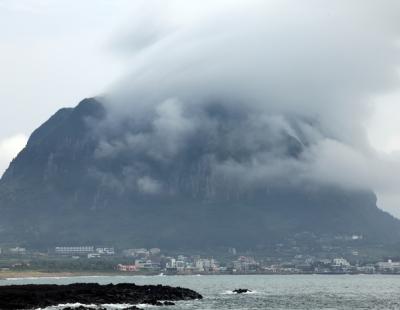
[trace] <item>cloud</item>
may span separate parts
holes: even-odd
[[[4,139],[0,141],[0,173],[2,174],[8,166],[11,160],[16,157],[16,156],[25,146],[27,141],[27,137],[23,134],[18,134],[5,139]]]
[[[137,181],[137,184],[140,191],[147,194],[152,194],[159,193],[161,190],[161,185],[158,181],[151,178],[147,176],[142,176],[144,177],[140,177]]]
[[[141,27],[136,26],[127,43],[117,45],[127,54],[131,53],[130,73],[113,88],[107,99],[108,117],[97,129],[103,133],[96,155],[104,158],[128,157],[139,166],[132,168],[137,181],[149,176],[161,182],[168,193],[177,183],[182,189],[210,196],[285,184],[296,186],[325,184],[354,189],[375,189],[378,193],[393,192],[400,168],[396,156],[389,158],[377,152],[369,145],[365,124],[370,116],[373,98],[396,90],[399,86],[398,68],[400,61],[399,44],[400,22],[395,13],[399,11],[400,5],[397,1],[331,1],[322,5],[320,1],[270,1],[228,2],[223,9],[209,10],[204,17],[176,24],[172,22],[175,12],[167,12],[170,16],[154,14],[151,19],[157,24],[150,28],[148,18],[142,29],[151,29],[150,41],[139,36]],[[183,184],[169,178],[171,172],[183,176],[185,170],[193,175],[192,181]],[[176,9],[184,2],[174,2]]]

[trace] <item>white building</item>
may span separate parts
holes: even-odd
[[[167,257],[166,268],[168,269],[172,269],[176,268],[176,259],[174,258],[169,257],[168,259]]]
[[[176,269],[179,271],[183,271],[185,269],[186,265],[186,263],[185,262],[181,260],[177,260],[175,264],[176,265]]]
[[[259,265],[255,260],[253,257],[240,256],[236,261],[233,261],[233,268],[238,271],[249,271],[258,269]]]
[[[10,248],[9,251],[10,253],[15,254],[26,254],[26,249],[24,248],[18,247],[18,246],[14,248]]]
[[[202,272],[210,272],[215,271],[218,269],[218,265],[215,259],[198,259],[194,261],[194,266],[197,271]]]
[[[393,261],[389,259],[387,262],[378,262],[376,265],[377,269],[380,271],[400,271],[400,262],[393,262]]]
[[[109,248],[96,248],[96,252],[99,254],[104,255],[115,255],[115,251],[113,247]]]
[[[101,258],[101,254],[97,253],[89,253],[88,255],[87,253],[87,257],[88,259],[97,258]]]
[[[86,254],[94,252],[94,247],[92,246],[77,246],[67,247],[63,246],[61,247],[57,247],[55,248],[55,252],[56,254],[65,255],[86,255]]]
[[[148,260],[144,260],[138,259],[136,260],[135,261],[135,267],[138,269],[142,269],[144,268],[146,264],[150,263],[152,262]]]
[[[351,266],[349,262],[346,259],[342,258],[334,258],[333,260],[333,264],[331,264],[335,267],[349,267]]]

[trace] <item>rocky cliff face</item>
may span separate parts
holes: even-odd
[[[377,208],[374,194],[367,191],[350,191],[331,186],[306,186],[275,176],[252,183],[235,163],[240,163],[241,170],[254,160],[253,152],[260,154],[256,160],[269,160],[273,157],[287,159],[299,157],[305,145],[297,137],[285,132],[277,134],[268,126],[261,128],[262,136],[243,135],[243,130],[255,124],[239,115],[228,115],[220,105],[208,105],[202,113],[207,115],[208,126],[196,129],[182,119],[154,118],[152,125],[128,122],[120,123],[111,129],[107,125],[108,111],[98,99],[85,99],[75,108],[61,109],[32,134],[26,146],[12,162],[0,181],[0,242],[23,242],[35,246],[71,243],[107,243],[123,245],[200,248],[215,246],[255,247],[305,231],[317,234],[362,234],[372,242],[394,242],[400,235],[400,222]],[[164,133],[170,129],[167,142]]]

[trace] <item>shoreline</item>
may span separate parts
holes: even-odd
[[[43,278],[59,278],[82,277],[88,277],[103,276],[118,275],[114,273],[100,272],[53,272],[31,271],[0,271],[0,280],[16,279]]]
[[[161,274],[157,273],[153,274],[128,273],[112,272],[86,272],[82,271],[78,272],[53,272],[31,271],[0,271],[0,281],[8,280],[29,279],[54,278],[62,278],[85,277],[105,277],[116,276],[133,277],[137,276],[142,277],[150,276],[148,277],[161,276],[205,276],[210,275],[214,276],[227,275],[237,276],[244,275],[269,275],[269,276],[273,275],[277,276],[282,275],[282,276],[293,275],[324,275],[328,276],[349,275],[349,276],[356,275],[368,275],[372,276],[389,275],[400,275],[395,273],[384,273],[366,274],[358,273],[354,274],[350,273],[295,273],[291,274],[285,273],[251,273],[221,274]]]

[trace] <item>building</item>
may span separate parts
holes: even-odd
[[[127,265],[119,264],[117,265],[117,269],[118,271],[127,272],[136,272],[137,270],[136,266],[134,265]]]
[[[62,246],[60,247],[56,247],[55,249],[55,253],[61,255],[86,255],[95,251],[93,246],[72,246],[70,247]]]
[[[135,264],[136,270],[144,270],[151,271],[160,270],[161,268],[160,264],[156,263],[155,264],[152,260],[146,259],[148,260],[141,259],[137,259],[136,261],[135,259]]]
[[[218,270],[218,264],[216,260],[212,259],[203,259],[199,258],[194,261],[194,269],[200,272],[214,272]]]
[[[88,255],[87,253],[87,257],[88,259],[97,258],[101,258],[101,254],[97,253],[89,253]]]
[[[135,260],[135,265],[136,269],[143,269],[145,267],[146,263],[151,262],[151,261],[139,259]]]
[[[396,273],[400,272],[400,262],[393,262],[393,261],[389,259],[387,262],[378,262],[376,265],[376,269],[381,272],[385,273],[388,272],[392,273],[392,272]]]
[[[242,272],[253,272],[258,270],[259,268],[259,263],[255,261],[255,259],[251,257],[241,256],[237,259],[238,260],[232,262],[234,270]]]
[[[374,274],[376,270],[376,268],[372,265],[366,265],[364,266],[360,266],[356,267],[356,271],[364,274]]]
[[[175,267],[178,272],[181,272],[185,270],[186,266],[186,262],[183,260],[177,260],[175,263]]]
[[[96,253],[100,254],[101,255],[115,255],[115,251],[113,247],[109,248],[103,247],[98,247],[100,248],[96,248]]]
[[[14,248],[10,248],[9,251],[12,254],[16,254],[21,255],[26,254],[26,249],[24,248],[18,247],[18,246]]]
[[[127,249],[123,250],[123,254],[124,256],[133,257],[146,257],[150,255],[150,253],[147,249],[143,248],[134,248],[132,249]]]
[[[176,267],[176,259],[171,257],[167,257],[166,266],[167,269],[175,269]]]
[[[334,258],[332,262],[332,267],[339,267],[341,268],[346,267],[346,268],[351,266],[351,265],[346,259],[342,258]]]

